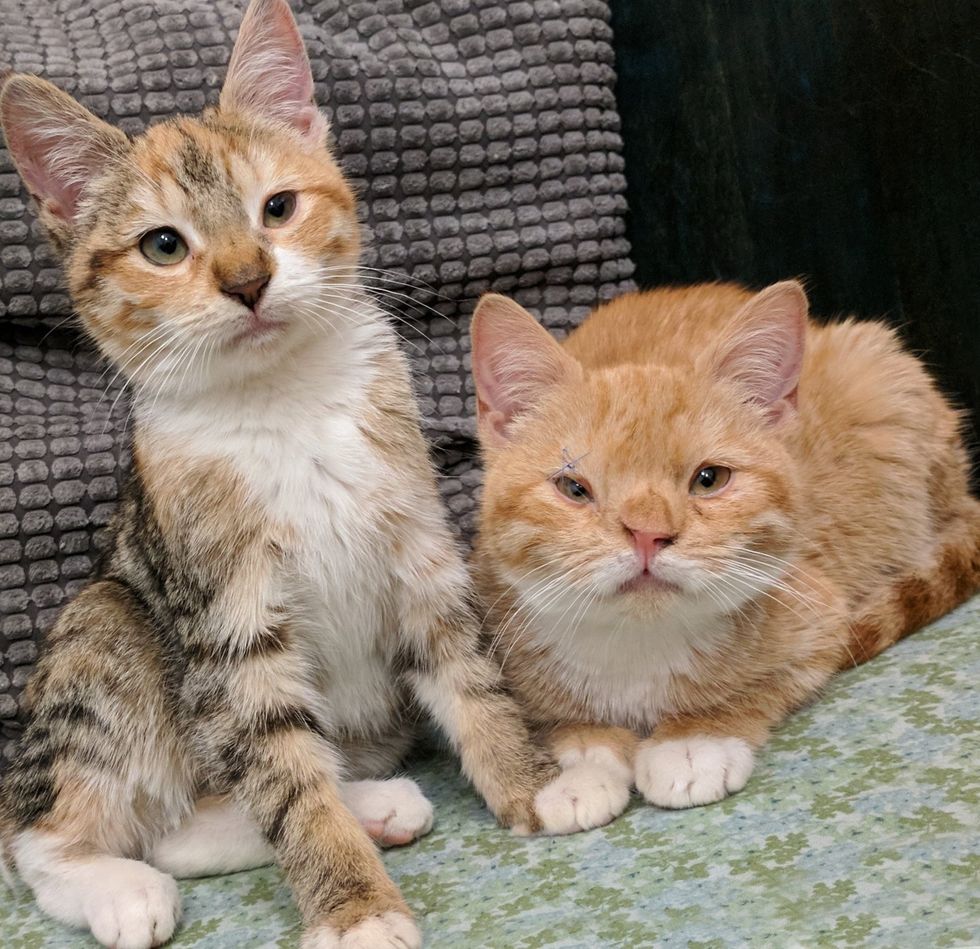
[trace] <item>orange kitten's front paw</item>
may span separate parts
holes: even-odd
[[[605,825],[623,812],[629,801],[632,778],[631,769],[606,748],[590,748],[584,756],[569,764],[561,774],[539,792],[535,800],[535,808],[545,834],[568,834],[591,829]]]
[[[661,741],[652,740],[641,743],[635,758],[636,786],[650,803],[666,808],[684,808],[716,802],[744,787],[753,769],[754,759],[752,748],[743,739],[728,737],[693,736],[689,738]]]
[[[305,932],[301,944],[302,949],[420,949],[422,942],[421,932],[415,922],[410,916],[394,911],[366,917],[342,933],[328,923],[312,927]]]

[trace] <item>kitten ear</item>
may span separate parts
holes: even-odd
[[[315,104],[313,78],[303,39],[287,0],[252,0],[245,12],[231,57],[220,97],[221,110],[250,112],[274,121],[284,122],[318,145],[326,141],[327,123]]]
[[[38,203],[43,221],[54,231],[62,230],[74,220],[83,186],[129,149],[129,142],[125,134],[97,118],[67,94],[50,83],[35,76],[14,74],[0,82],[0,120],[10,153],[29,191]]]
[[[472,362],[478,397],[478,421],[480,437],[485,444],[501,445],[508,440],[510,423],[538,400],[543,389],[558,383],[578,370],[578,365],[528,311],[512,300],[499,294],[487,294],[479,301],[471,324]]]
[[[773,420],[781,418],[786,408],[795,404],[797,387],[802,369],[808,310],[808,302],[802,286],[796,281],[786,281],[772,285],[754,296],[736,315],[725,337],[714,350],[711,359],[714,376],[732,382],[745,392],[747,400],[767,407]]]

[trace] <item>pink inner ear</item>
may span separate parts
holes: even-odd
[[[752,401],[769,406],[779,401],[794,398],[803,364],[807,311],[807,301],[802,289],[797,283],[790,281],[767,288],[752,299],[733,320],[730,337],[719,344],[715,374],[738,385]]]
[[[495,440],[504,438],[509,424],[515,416],[532,407],[545,390],[566,378],[576,365],[544,328],[537,323],[533,316],[512,300],[492,294],[483,298],[475,313],[472,329],[472,359],[480,406],[481,430],[490,430]]]
[[[104,168],[117,144],[125,145],[125,136],[102,123],[63,93],[46,82],[30,77],[13,77],[4,88],[3,107],[3,126],[9,149],[31,193],[48,212],[67,222],[75,215],[79,198],[86,182]]]
[[[20,170],[30,193],[52,213],[58,217],[67,220],[74,216],[82,185],[67,178],[52,174],[50,168],[43,163],[38,143],[32,141],[30,136],[23,136],[21,141],[15,136],[8,133],[8,143],[13,154],[30,156],[19,161]]]
[[[325,122],[313,102],[314,84],[303,40],[291,11],[285,0],[253,0],[245,14],[233,52],[221,98],[221,107],[253,112],[275,121],[286,121],[305,136],[321,136],[325,131]]]

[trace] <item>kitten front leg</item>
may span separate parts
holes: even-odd
[[[542,789],[534,800],[545,833],[568,834],[605,825],[623,812],[628,804],[633,780],[633,754],[638,738],[627,729],[594,725],[578,724],[557,727],[548,734],[546,742],[554,751],[562,770],[561,774]]]
[[[345,804],[341,786],[326,764],[331,758],[329,747],[307,724],[311,717],[295,707],[268,711],[251,722],[234,740],[231,758],[240,775],[235,794],[275,848],[277,860],[285,872],[306,925],[302,944],[305,949],[337,949],[367,945],[397,949],[418,949],[422,939],[408,906],[383,868],[371,838]]]
[[[181,917],[180,897],[173,878],[139,860],[161,832],[181,819],[190,807],[193,783],[178,711],[167,697],[173,687],[167,672],[170,658],[144,607],[128,585],[102,579],[85,589],[63,612],[48,639],[48,649],[30,683],[32,714],[2,788],[0,831],[3,847],[44,911],[64,923],[89,929],[96,940],[108,946],[148,949],[168,941]]]
[[[420,552],[404,565],[400,620],[402,638],[396,658],[403,675],[417,699],[449,739],[465,773],[501,825],[526,835],[542,829],[534,804],[536,794],[558,773],[557,765],[542,747],[534,742],[513,698],[503,687],[500,672],[481,647],[478,623],[465,597],[471,592],[467,572],[443,526],[428,524],[427,531],[443,542],[426,556]]]
[[[434,621],[426,638],[408,643],[402,654],[406,677],[418,700],[444,732],[460,758],[464,773],[483,797],[500,824],[524,835],[543,829],[535,807],[536,794],[558,773],[553,759],[534,742],[515,702],[500,684],[500,673],[479,648],[476,623],[468,609],[462,608],[449,618]]]
[[[345,802],[341,781],[342,757],[327,738],[320,717],[319,693],[309,684],[305,653],[293,643],[288,624],[279,624],[275,639],[258,637],[230,659],[225,652],[206,651],[184,679],[184,690],[205,713],[196,721],[195,743],[214,780],[221,782],[275,850],[276,859],[289,882],[305,924],[304,948],[368,946],[413,949],[421,944],[421,937],[410,911],[394,883],[388,878],[373,842]],[[222,676],[216,676],[214,662],[219,662]]]

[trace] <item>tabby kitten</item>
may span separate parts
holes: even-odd
[[[864,661],[964,600],[980,586],[980,504],[968,494],[968,463],[957,415],[889,328],[878,322],[809,323],[804,291],[788,281],[754,295],[735,285],[711,285],[627,295],[599,309],[561,346],[524,310],[503,296],[484,297],[473,320],[473,355],[486,474],[476,560],[499,656],[508,682],[558,755],[564,773],[537,796],[547,830],[558,832],[603,824],[625,809],[632,783],[654,805],[677,809],[716,801],[744,787],[771,728],[822,688],[836,671]]]
[[[99,577],[62,612],[30,686],[31,718],[2,790],[3,848],[45,911],[115,947],[149,947],[170,938],[181,910],[173,876],[223,872],[277,859],[289,879],[306,923],[305,946],[418,946],[420,933],[398,890],[386,875],[373,842],[399,845],[429,831],[432,807],[411,780],[367,780],[391,772],[408,748],[407,704],[415,700],[449,736],[467,773],[503,825],[536,831],[535,795],[558,771],[537,749],[478,640],[465,567],[444,519],[403,357],[389,323],[357,281],[359,231],[353,195],[329,153],[302,39],[285,0],[255,0],[245,14],[217,109],[153,126],[135,141],[102,122],[47,82],[21,74],[7,78],[0,97],[0,117],[11,153],[64,260],[75,305],[87,332],[130,381],[133,393],[133,472]]]

